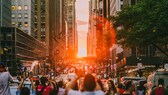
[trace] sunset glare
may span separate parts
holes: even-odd
[[[77,0],[76,3],[76,18],[77,24],[78,40],[78,55],[76,56],[80,57],[84,57],[87,56],[87,39],[88,25],[89,9],[89,5],[88,0]]]

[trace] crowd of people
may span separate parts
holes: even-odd
[[[122,78],[119,79],[121,80],[117,83],[114,82],[112,78],[107,79],[103,79],[106,81],[102,83],[102,79],[96,77],[96,75],[90,73],[86,74],[81,70],[77,70],[76,72],[76,76],[73,80],[69,79],[66,81],[63,80],[57,81],[53,79],[51,79],[45,76],[43,76],[37,80],[35,81],[32,80],[32,78],[31,74],[23,73],[23,75],[20,79],[20,81],[17,90],[16,95],[168,95],[168,91],[167,88],[164,87],[164,81],[161,77],[158,81],[158,85],[154,86],[151,91],[148,91],[146,83],[146,81],[140,81],[136,84],[131,80],[126,80],[126,81]],[[11,95],[10,91],[9,82],[10,81],[12,81],[12,77],[9,72],[5,70],[5,66],[4,65],[0,63],[0,95]],[[23,85],[26,79],[29,79],[31,83],[31,87],[30,88]]]

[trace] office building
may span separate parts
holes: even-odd
[[[11,25],[11,19],[12,21],[11,16],[11,0],[0,0],[0,27],[3,27],[1,26],[6,27],[10,27]]]
[[[45,59],[46,51],[45,53],[46,48],[45,44],[41,43],[40,41],[29,35],[23,31],[18,28],[14,27],[1,27],[1,33],[0,31],[1,37],[0,45],[3,50],[1,52],[1,59],[0,61],[6,63],[7,66],[10,67],[12,66],[12,62],[13,63],[18,59],[22,61],[22,62],[31,61],[42,59]],[[31,66],[31,64],[28,65]]]
[[[34,8],[35,4],[35,0],[11,0],[12,4],[12,25],[15,26],[19,27],[21,29],[26,33],[33,36],[35,35],[34,28],[34,14],[35,6]]]

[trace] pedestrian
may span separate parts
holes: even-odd
[[[117,91],[119,95],[122,95],[125,90],[125,88],[124,77],[121,77],[120,80],[120,82],[117,87]]]
[[[32,78],[33,77],[28,74],[24,73],[23,76],[23,78],[21,78],[21,82],[18,87],[17,90],[16,95],[37,95],[35,94],[36,92],[35,86],[32,79]],[[30,86],[31,84],[32,88],[30,92],[30,88],[23,86],[24,82],[28,77],[31,83]]]
[[[67,81],[66,85],[67,87],[70,83],[71,81],[70,77]]]
[[[59,92],[58,90],[58,95],[64,95],[65,93],[64,83],[63,80],[61,80],[58,82]]]
[[[137,87],[137,95],[146,95],[146,87],[144,86],[146,82],[142,81],[139,81],[139,85]]]
[[[160,78],[159,80],[158,78],[158,85],[154,88],[152,90],[151,95],[168,95],[168,89],[164,87],[164,79]]]
[[[40,78],[40,83],[42,84],[38,85],[37,90],[37,95],[49,95],[50,91],[52,90],[51,86],[48,85],[48,79],[47,78],[43,76],[43,77]]]
[[[10,81],[13,81],[13,78],[8,71],[6,71],[4,63],[0,62],[0,95],[11,95],[9,84]]]
[[[101,79],[98,79],[97,82],[101,88],[102,91],[104,91],[103,82],[102,84]]]
[[[52,89],[50,92],[50,95],[58,95],[58,91],[59,89],[57,82],[53,81],[52,82],[51,80],[50,85]]]
[[[80,69],[78,72],[77,70],[77,76],[70,84],[66,89],[66,95],[104,95],[104,93],[101,89],[101,88],[97,82],[96,83],[95,77],[91,74],[84,75],[84,71],[83,73]],[[83,92],[74,90],[72,89],[75,85],[77,83],[78,79],[82,78],[80,77],[84,77],[83,86],[84,91]]]
[[[132,81],[127,81],[125,84],[125,92],[124,90],[123,94],[120,95],[133,95],[133,93],[132,93],[135,88],[134,89],[134,85]]]
[[[107,81],[108,85],[108,89],[105,94],[106,95],[117,95],[117,90],[115,86],[113,81],[111,80],[109,80]]]

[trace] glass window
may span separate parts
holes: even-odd
[[[24,16],[26,18],[28,18],[28,13],[25,13]]]
[[[12,6],[12,11],[15,10],[15,6]]]
[[[7,34],[6,37],[7,40],[11,40],[12,39],[12,35],[11,34]]]
[[[19,4],[18,9],[19,10],[23,9],[22,8]]]
[[[18,18],[21,18],[22,16],[20,12],[18,15]]]
[[[28,10],[28,6],[26,4],[24,7],[25,10]]]
[[[28,30],[24,30],[26,31],[24,32],[28,34]]]
[[[13,12],[12,17],[13,18],[15,18],[15,14]]]
[[[22,22],[18,22],[18,27],[22,27]]]
[[[12,25],[15,25],[15,22],[12,22]]]
[[[26,27],[28,27],[28,22],[25,22],[24,25]]]

